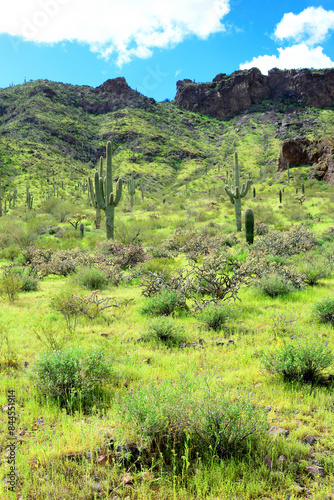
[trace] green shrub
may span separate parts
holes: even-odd
[[[113,376],[110,362],[103,350],[99,348],[85,349],[79,346],[70,348],[65,351],[60,350],[42,353],[36,361],[34,373],[35,375],[34,379],[38,391],[41,396],[48,397],[58,402],[60,407],[65,408],[69,411],[82,410],[87,412],[94,406],[102,405],[102,400],[106,391],[104,389],[106,384],[111,381]]]
[[[9,333],[6,327],[3,323],[0,323],[0,368],[1,372],[6,372],[12,369],[18,369],[18,360],[17,349],[14,348],[12,340],[9,335]]]
[[[313,286],[318,284],[320,280],[329,277],[331,273],[331,270],[328,262],[319,257],[318,255],[312,254],[311,256],[307,256],[305,259],[300,262],[300,260],[296,261],[297,270],[303,274],[305,283],[308,285]]]
[[[150,316],[159,315],[168,316],[175,311],[184,309],[188,309],[184,298],[181,294],[176,291],[163,289],[158,293],[154,296],[146,298],[146,304],[142,307],[141,312],[146,315]]]
[[[270,373],[281,377],[286,381],[309,382],[315,383],[321,380],[324,370],[330,366],[334,361],[334,357],[329,347],[323,344],[317,339],[299,339],[292,342],[285,343],[272,352],[267,355],[263,360],[264,367]]]
[[[273,298],[282,295],[286,294],[295,290],[295,289],[291,282],[284,277],[276,273],[271,273],[270,275],[264,276],[256,282],[256,287],[263,293]]]
[[[330,297],[327,298],[315,304],[314,309],[314,314],[316,318],[319,322],[326,323],[332,325],[334,324],[334,298]]]
[[[16,267],[12,267],[13,271],[21,281],[22,282],[22,286],[21,291],[29,292],[32,291],[37,291],[39,288],[39,282],[37,278],[30,274],[30,272],[28,268]]]
[[[91,267],[83,267],[75,276],[75,281],[77,284],[90,290],[100,290],[106,287],[108,281],[105,275],[100,269]]]
[[[222,390],[214,391],[197,379],[191,384],[185,378],[175,381],[153,381],[117,402],[118,413],[125,425],[118,429],[119,434],[130,431],[141,444],[143,461],[161,460],[166,468],[172,467],[175,472],[179,473],[184,470],[186,459],[188,465],[195,464],[200,458],[203,462],[210,463],[216,459],[227,459],[233,456],[243,457],[259,447],[260,439],[264,436],[267,426],[265,413],[254,405],[247,396],[232,397]],[[123,433],[119,438],[126,438]]]
[[[173,259],[165,258],[156,258],[148,261],[143,264],[142,268],[144,272],[151,272],[156,274],[160,274],[165,270],[164,274],[165,278],[169,280],[171,278],[174,261]]]
[[[21,250],[19,246],[15,244],[12,244],[7,247],[2,249],[0,252],[0,258],[5,259],[12,261],[13,261],[17,258],[18,258],[21,253]]]
[[[187,340],[184,334],[184,329],[183,325],[177,324],[173,319],[166,317],[161,318],[157,318],[151,321],[149,325],[147,334],[143,337],[145,341],[152,341],[163,344],[169,347],[178,347]]]
[[[226,304],[216,303],[208,303],[205,307],[201,312],[197,314],[197,317],[201,323],[203,323],[207,329],[211,329],[215,331],[220,331],[224,326],[231,315],[231,311],[230,307]]]
[[[19,276],[15,273],[14,269],[8,269],[4,271],[0,277],[0,295],[7,297],[10,302],[14,302],[17,298],[20,291],[22,291],[23,283]]]

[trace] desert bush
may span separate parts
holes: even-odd
[[[143,265],[142,268],[143,272],[149,272],[157,274],[161,274],[165,270],[164,275],[168,281],[171,277],[172,270],[174,262],[174,260],[173,259],[163,258],[157,258],[146,261]]]
[[[306,284],[312,286],[317,285],[321,279],[327,278],[331,273],[329,261],[319,255],[312,252],[305,255],[299,255],[297,259],[292,259],[295,266],[298,271],[303,274],[303,277]]]
[[[182,343],[186,342],[186,338],[184,332],[184,326],[177,323],[172,318],[166,317],[162,317],[153,319],[149,324],[147,333],[143,337],[143,341],[152,341],[156,343],[165,345],[168,347],[179,347]]]
[[[259,448],[261,441],[265,436],[267,425],[265,412],[256,407],[247,396],[233,397],[222,390],[213,391],[196,378],[196,388],[191,385],[186,378],[175,381],[155,381],[148,384],[117,402],[118,415],[126,425],[122,428],[130,429],[142,447],[142,460],[152,464],[152,458],[156,461],[162,460],[165,468],[172,467],[178,475],[184,469],[186,460],[187,468],[200,460],[212,464],[212,460],[228,459],[237,455],[240,459]]]
[[[113,256],[113,260],[114,264],[119,265],[122,270],[134,267],[137,264],[146,260],[144,248],[140,245],[129,244],[128,246],[119,243],[113,242],[109,242],[102,245],[101,249],[105,251],[107,255]]]
[[[195,317],[203,324],[205,328],[215,330],[213,331],[218,331],[222,330],[227,321],[231,316],[231,309],[228,304],[214,303],[208,303]]]
[[[269,231],[269,226],[266,224],[256,221],[254,225],[254,230],[256,235],[261,236],[267,234]]]
[[[163,289],[155,295],[147,298],[145,303],[141,310],[142,314],[150,316],[160,315],[164,316],[168,316],[174,312],[188,309],[186,302],[183,295],[179,292],[172,290]]]
[[[63,329],[60,329],[58,325],[56,326],[52,315],[48,318],[44,318],[41,320],[39,320],[32,330],[36,337],[44,346],[49,351],[56,351],[61,350],[64,346],[69,340],[69,336],[66,331],[64,333]]]
[[[228,254],[224,253],[211,252],[209,255],[204,257],[201,265],[191,261],[189,263],[191,270],[190,275],[193,281],[193,293],[203,295],[207,295],[219,301],[231,298],[236,299],[240,287],[242,283],[247,283],[250,276],[246,267],[241,265],[234,259],[230,258]]]
[[[27,268],[26,269],[20,268],[15,268],[15,270],[14,271],[22,282],[22,286],[21,291],[28,292],[33,291],[37,291],[39,288],[39,283],[38,279],[31,274]]]
[[[248,254],[244,267],[245,267],[250,276],[253,276],[254,281],[257,282],[263,278],[265,279],[272,274],[280,276],[282,280],[291,283],[294,288],[300,290],[304,288],[305,284],[305,276],[294,267],[290,262],[289,265],[285,265],[288,261],[283,256],[269,256],[264,253],[263,249],[252,249]]]
[[[27,224],[21,220],[7,216],[0,221],[0,247],[3,249],[7,248],[12,245],[17,246],[21,249],[24,249],[29,246],[33,244],[37,237],[37,235],[34,231],[30,230]]]
[[[18,364],[18,358],[17,349],[14,348],[12,340],[10,337],[9,332],[6,326],[2,323],[0,323],[0,368],[1,372],[5,372],[11,369],[18,369],[19,365]]]
[[[257,239],[257,241],[254,245],[254,249],[262,249],[266,251],[266,253],[273,255],[290,256],[311,250],[317,244],[317,240],[314,234],[308,230],[305,226],[301,225],[299,226],[292,226],[289,231],[280,232],[282,231],[273,230]]]
[[[0,252],[0,258],[2,259],[6,259],[12,261],[13,261],[18,258],[22,251],[19,246],[15,244],[12,244],[7,247],[2,249]]]
[[[295,290],[293,284],[287,279],[283,276],[273,272],[259,279],[255,284],[259,291],[273,298],[286,294]]]
[[[330,366],[334,362],[334,357],[329,346],[325,345],[317,339],[296,339],[292,342],[284,343],[268,354],[263,360],[263,364],[265,368],[269,373],[280,377],[287,381],[308,382],[314,383],[318,382],[322,379],[324,370]]]
[[[111,382],[113,375],[110,361],[107,357],[104,351],[100,348],[85,349],[80,346],[78,347],[71,347],[62,352],[62,350],[46,352],[39,355],[34,368],[34,379],[38,392],[41,396],[48,397],[56,401],[61,408],[65,408],[69,411],[82,410],[87,412],[94,406],[101,406],[105,392],[105,387],[107,383]]]
[[[79,271],[76,274],[74,280],[78,285],[91,290],[100,290],[106,287],[108,283],[107,277],[104,274],[100,269],[92,267],[81,267]]]
[[[18,294],[22,291],[23,284],[23,280],[20,278],[12,267],[7,267],[9,268],[4,269],[0,277],[0,295],[7,297],[10,302],[14,302],[18,298]]]
[[[315,304],[314,309],[314,315],[317,320],[322,323],[326,323],[332,326],[334,325],[334,298],[330,297],[327,298]]]

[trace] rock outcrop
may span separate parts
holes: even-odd
[[[110,79],[94,89],[88,87],[86,91],[81,93],[83,98],[78,104],[87,112],[95,114],[102,114],[115,111],[127,107],[132,107],[144,109],[152,109],[152,106],[156,103],[154,99],[146,97],[129,87],[124,77],[119,77],[114,79]]]
[[[284,70],[274,69],[270,70],[267,76],[262,74],[259,69],[253,68],[249,70],[236,71],[230,75],[222,74],[217,75],[211,83],[195,83],[188,79],[177,82],[177,92],[174,103],[184,109],[222,119],[232,117],[265,100],[281,101],[287,104],[294,104],[318,108],[334,106],[334,69],[314,70],[307,69],[297,70]]]
[[[314,166],[314,169],[309,173],[309,177],[328,182],[330,184],[334,184],[334,144],[332,140],[326,139],[312,141],[305,138],[288,139],[283,143],[278,164],[278,171],[280,172],[287,169],[287,163],[291,167],[305,165]]]

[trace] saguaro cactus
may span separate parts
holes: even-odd
[[[89,188],[88,189],[91,202],[93,206],[96,210],[96,214],[94,222],[96,230],[100,228],[101,220],[101,209],[98,204],[97,201],[96,194],[95,194],[92,180],[89,176],[88,179],[88,184]],[[104,158],[100,157],[100,161],[98,175],[99,173],[99,178],[102,178],[104,182],[103,171],[103,159]]]
[[[112,176],[112,161],[111,142],[108,141],[106,149],[106,161],[107,165],[106,168],[105,187],[103,178],[100,176],[98,171],[95,172],[94,180],[95,186],[95,194],[97,203],[100,209],[105,210],[105,215],[106,233],[107,239],[114,239],[114,214],[115,208],[118,204],[121,198],[122,192],[122,180],[120,177],[116,184],[116,193],[115,198],[113,193]]]
[[[235,210],[235,214],[237,231],[241,231],[242,224],[241,221],[241,198],[245,197],[251,185],[251,180],[248,178],[247,182],[242,184],[241,189],[240,186],[239,175],[239,171],[238,156],[236,151],[233,157],[235,157],[234,172],[234,187],[230,184],[229,186],[225,186],[225,190],[229,197],[232,204],[234,204]]]
[[[252,209],[248,208],[245,212],[245,225],[246,239],[247,243],[252,244],[253,244],[254,238],[254,213]]]
[[[135,186],[135,181],[133,178],[133,176],[131,176],[127,183],[129,195],[130,195],[130,204],[132,208],[133,206],[133,201],[135,192],[136,184]]]

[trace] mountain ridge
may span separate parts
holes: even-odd
[[[231,118],[245,111],[253,105],[259,104],[264,100],[270,100],[303,106],[318,108],[334,107],[334,69],[312,70],[308,69],[294,70],[280,70],[276,68],[269,71],[267,75],[263,75],[258,68],[253,69],[236,71],[230,75],[220,73],[209,83],[195,83],[188,79],[178,81],[175,102],[181,108],[221,119]]]

